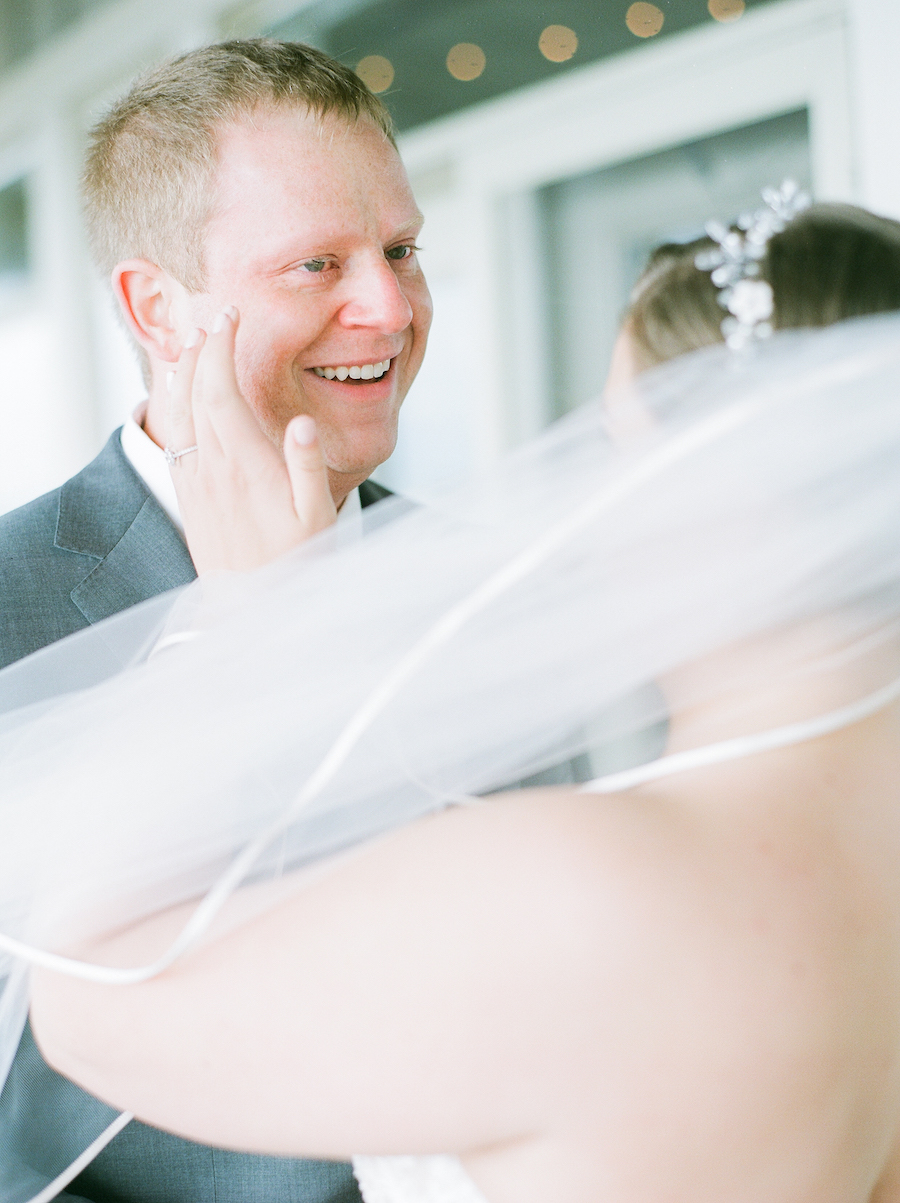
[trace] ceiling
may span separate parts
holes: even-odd
[[[715,23],[708,8],[732,7],[742,0],[654,0],[653,5],[640,0],[646,12],[655,8],[662,16],[662,27],[653,38],[640,38],[625,23],[631,0],[316,0],[262,31],[276,37],[310,42],[355,68],[364,57],[378,55],[390,61],[394,80],[382,95],[402,131],[539,81],[699,25]],[[25,58],[50,37],[110,0],[0,0],[0,70]],[[475,79],[454,79],[447,67],[448,52],[459,43],[474,45],[484,53],[484,69]],[[549,61],[539,50],[540,35],[549,26],[562,26],[576,34],[577,50],[566,61]],[[776,0],[743,0],[747,10]]]
[[[388,59],[394,70],[393,82],[382,95],[402,131],[480,102],[655,40],[636,36],[625,23],[631,0],[322,0],[269,28],[270,36],[308,41],[354,67],[366,56],[377,55]],[[703,24],[714,24],[705,0],[654,0],[664,19],[657,39]],[[485,68],[478,77],[465,82],[453,77],[447,67],[447,53],[458,43],[474,44],[484,50]],[[542,30],[551,25],[565,26],[577,35],[577,50],[568,61],[550,62],[538,47]],[[746,10],[778,0],[746,0]],[[709,0],[710,5],[734,4],[736,0]]]

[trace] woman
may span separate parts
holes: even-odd
[[[895,532],[900,356],[896,318],[774,340],[740,359],[718,348],[628,384],[616,446],[605,444],[598,415],[587,412],[508,465],[501,485],[394,524],[347,557],[304,559],[304,579],[251,581],[258,622],[200,609],[201,634],[110,686],[16,728],[6,756],[23,833],[38,805],[44,825],[63,784],[103,831],[105,799],[121,791],[133,715],[146,716],[163,766],[134,784],[134,829],[104,834],[94,860],[55,882],[80,833],[70,826],[56,848],[40,847],[49,888],[30,913],[29,938],[70,947],[92,965],[141,966],[128,990],[43,971],[34,976],[34,1027],[50,1061],[92,1091],[153,1123],[209,1143],[282,1154],[461,1154],[468,1178],[449,1160],[359,1161],[366,1197],[391,1200],[660,1200],[875,1201],[900,1198],[900,842],[898,709],[900,578]],[[850,314],[900,308],[900,240],[895,226],[855,211],[822,206],[772,238],[762,270],[774,293],[774,324],[822,325]],[[360,846],[358,838],[584,746],[583,726],[654,677],[667,700],[671,759],[585,792],[561,788],[507,793],[479,805],[454,807]],[[638,288],[618,358],[640,367],[722,339],[719,291],[690,249],[667,249]],[[389,581],[403,563],[409,572],[374,615],[345,611],[297,662],[288,614],[346,573]],[[195,887],[254,835],[267,870],[225,904],[203,945],[157,974],[196,909]],[[124,759],[105,782],[94,773],[90,738],[118,741]],[[280,875],[277,863],[352,844],[354,849],[311,870]],[[304,814],[283,820],[284,777],[303,783]],[[877,246],[872,276],[847,279],[861,244]],[[35,762],[51,731],[69,741],[53,764]],[[342,649],[359,676],[349,688],[333,666]],[[95,933],[155,909],[160,912],[98,941]],[[629,721],[633,730],[659,720],[650,703]],[[216,718],[183,732],[204,701]],[[231,879],[244,880],[260,856],[247,856]]]

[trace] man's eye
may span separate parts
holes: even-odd
[[[416,246],[411,244],[405,244],[388,249],[385,253],[388,259],[396,261],[400,261],[410,258],[414,252],[420,249]]]
[[[327,261],[323,259],[313,259],[305,262],[301,265],[301,270],[313,273],[319,273],[325,270],[328,265]]]

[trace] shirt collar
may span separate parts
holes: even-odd
[[[184,530],[174,486],[164,453],[144,431],[143,426],[147,405],[145,400],[136,408],[123,425],[120,438],[123,452],[138,475],[182,535]]]

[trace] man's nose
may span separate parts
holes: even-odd
[[[340,312],[341,323],[349,327],[362,326],[373,328],[385,333],[397,333],[405,329],[412,321],[412,310],[403,290],[401,282],[390,263],[384,258],[371,260],[357,269],[348,281],[349,295]]]

